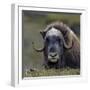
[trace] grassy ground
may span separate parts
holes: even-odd
[[[63,69],[52,69],[44,70],[46,69],[41,70],[29,71],[26,72],[24,76],[25,77],[34,77],[47,76],[55,76],[68,75],[80,75],[80,69],[73,69],[69,68],[65,68]]]

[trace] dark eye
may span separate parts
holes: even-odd
[[[56,41],[60,42],[62,40],[59,38],[57,38]]]
[[[61,39],[59,38],[57,38],[57,43],[58,41],[61,46],[63,43]]]
[[[50,43],[49,42],[49,38],[46,38],[46,42]]]

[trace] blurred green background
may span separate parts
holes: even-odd
[[[64,13],[52,12],[48,12],[32,11],[26,11],[26,10],[24,11],[23,9],[22,14],[22,33],[23,31],[22,40],[23,40],[22,43],[23,47],[22,45],[22,49],[23,53],[22,51],[23,57],[22,55],[23,60],[22,61],[22,65],[23,75],[25,74],[26,70],[30,69],[31,68],[36,68],[40,70],[44,69],[42,68],[43,60],[43,53],[37,53],[37,52],[33,50],[32,45],[32,41],[36,42],[35,43],[35,47],[39,48],[43,46],[43,41],[42,37],[39,32],[40,30],[44,30],[45,27],[52,22],[57,21],[61,21],[69,26],[76,34],[80,39],[80,14],[70,13]]]

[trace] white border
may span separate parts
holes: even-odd
[[[55,84],[55,82],[62,83],[82,82],[88,81],[87,80],[87,61],[84,60],[85,58],[84,54],[85,50],[84,51],[85,46],[83,45],[84,41],[83,43],[85,31],[87,27],[86,18],[87,12],[85,8],[77,8],[73,7],[75,8],[65,7],[64,8],[58,7],[60,8],[54,7],[55,8],[51,7],[39,7],[26,5],[20,4],[14,4],[16,5],[12,5],[12,56],[11,54],[12,58],[12,67],[10,68],[12,68],[11,72],[12,70],[11,80],[12,86],[24,86],[41,85],[47,85],[49,84],[47,83]],[[81,65],[81,73],[78,77],[77,75],[71,76],[73,75],[65,76],[56,76],[46,77],[32,78],[28,78],[22,79],[22,10],[26,10],[41,11],[58,12],[75,13],[81,13],[81,30],[80,31],[81,35],[81,62],[82,62]],[[44,82],[46,79],[48,83],[45,82]],[[54,79],[54,83],[52,83],[52,82]],[[40,82],[39,84],[38,81],[40,81]],[[43,81],[41,81],[42,80],[43,78]]]

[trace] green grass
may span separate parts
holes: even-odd
[[[74,69],[68,68],[65,68],[61,69],[51,69],[45,70],[47,69],[33,71],[27,71],[24,75],[24,77],[34,77],[47,76],[58,76],[71,75],[80,75],[80,69]]]

